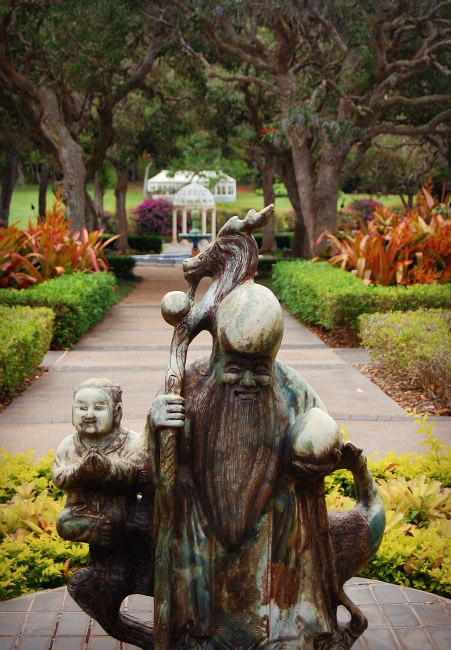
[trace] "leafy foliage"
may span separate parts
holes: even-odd
[[[365,223],[369,222],[370,220],[374,219],[376,209],[378,209],[383,206],[380,202],[372,199],[361,199],[353,202],[348,206],[351,211],[355,213],[363,219]]]
[[[17,289],[23,289],[34,283],[38,280],[39,276],[33,264],[29,259],[30,255],[25,246],[27,238],[25,232],[17,228],[16,224],[12,224],[6,228],[0,226],[0,288],[4,289],[9,287]]]
[[[65,499],[61,491],[54,486],[51,480],[52,451],[39,461],[33,460],[33,452],[21,453],[13,455],[0,448],[0,600],[5,600],[44,589],[55,588],[64,585],[71,570],[87,563],[88,544],[68,542],[59,538],[56,529],[56,518],[63,506]]]
[[[327,238],[332,247],[329,262],[349,271],[366,282],[379,284],[387,286],[397,284],[407,285],[444,283],[451,280],[451,195],[441,202],[433,198],[428,187],[424,186],[417,200],[416,208],[403,214],[380,205],[375,208],[373,220],[360,220],[360,228],[335,234],[325,230],[317,242]]]
[[[138,235],[167,235],[172,233],[172,204],[168,201],[164,199],[155,199],[149,198],[144,201],[132,211],[136,220],[136,227]]]
[[[34,224],[30,221],[27,228],[21,232],[16,226],[0,229],[0,287],[22,289],[33,283],[41,283],[64,273],[108,271],[108,263],[103,249],[118,237],[114,236],[106,240],[102,238],[103,230],[88,232],[85,227],[74,233],[70,233],[70,224],[66,219],[64,206],[57,191],[52,208],[47,211],[45,220]]]
[[[23,291],[0,291],[0,304],[9,305],[26,305],[51,308],[55,313],[53,332],[52,347],[56,349],[71,347],[87,332],[102,319],[105,314],[115,301],[114,292],[117,282],[116,277],[112,274],[101,273],[90,273],[65,274],[29,288]]]
[[[372,359],[380,364],[386,374],[395,378],[407,388],[412,386],[421,388],[431,399],[440,399],[446,406],[451,407],[451,311],[419,311],[368,314],[360,316],[360,337],[364,346],[368,348]]]
[[[451,450],[444,445],[443,441],[434,436],[433,425],[428,422],[426,416],[416,416],[416,422],[419,426],[417,433],[426,436],[422,443],[430,449],[424,454],[407,453],[399,455],[390,452],[377,461],[369,461],[369,467],[378,485],[384,505],[386,517],[386,526],[381,545],[377,553],[361,572],[362,576],[431,592],[449,598],[451,594]],[[351,472],[341,470],[326,478],[327,502],[329,508],[348,510],[354,506]]]
[[[352,274],[324,262],[314,263],[303,260],[279,261],[273,268],[273,278],[274,288],[280,300],[286,304],[292,314],[304,322],[315,324],[329,331],[342,328],[355,337],[354,344],[358,341],[359,323],[358,319],[361,314],[378,312],[403,311],[422,309],[447,309],[451,303],[451,284],[396,286],[367,285]]]
[[[53,461],[53,452],[49,450],[46,456],[45,456],[38,461],[33,458],[34,453],[31,449],[26,452],[20,452],[14,455],[0,447],[0,503],[4,503],[12,498],[16,492],[16,486],[25,483],[34,482],[36,492],[40,492],[46,490],[55,500],[64,494],[54,485],[51,478],[51,469]]]
[[[86,271],[91,272],[108,271],[108,263],[103,252],[104,248],[118,237],[116,235],[106,241],[102,240],[102,230],[88,232],[85,227],[74,233],[70,232],[69,223],[66,219],[64,206],[57,192],[52,209],[47,211],[45,220],[34,225],[30,222],[26,231],[28,248],[40,274],[40,281],[42,282],[65,273]]]
[[[140,252],[151,253],[161,253],[163,245],[163,238],[159,235],[136,235],[132,234],[128,236],[129,245],[132,249]]]
[[[107,259],[111,270],[117,278],[126,279],[130,279],[135,277],[133,271],[133,270],[136,265],[136,260],[132,256],[128,255],[120,255],[112,253],[107,252]]]
[[[42,307],[34,309],[26,306],[7,307],[0,305],[0,389],[10,395],[14,395],[21,384],[37,367],[41,362],[45,353],[49,350],[53,332],[54,313],[50,309]]]
[[[5,538],[0,545],[0,600],[6,600],[41,590],[65,586],[67,578],[70,574],[71,566],[75,569],[86,564],[88,552],[88,545],[74,542],[67,542],[59,537],[52,525],[49,533],[44,532],[38,537],[31,535],[26,536],[23,541],[9,537]]]

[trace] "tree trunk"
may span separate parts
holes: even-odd
[[[292,149],[293,167],[305,230],[305,239],[303,247],[307,258],[313,257],[315,253],[315,219],[314,182],[313,171],[310,159],[310,149],[307,136],[295,128],[290,134],[290,142]]]
[[[323,247],[316,244],[317,239],[326,229],[332,232],[337,229],[337,208],[338,196],[340,188],[340,179],[342,167],[346,156],[341,151],[337,151],[335,147],[331,147],[326,145],[318,163],[318,173],[315,185],[314,203],[315,213],[314,231],[315,245],[314,252],[318,254]]]
[[[46,214],[46,199],[48,183],[50,175],[50,168],[45,165],[41,171],[39,183],[38,213],[38,219],[40,222],[45,220]]]
[[[293,257],[307,257],[306,236],[305,228],[296,180],[291,150],[286,150],[282,155],[278,156],[277,165],[277,170],[287,190],[289,200],[293,208],[295,215],[293,245],[293,249],[292,253]]]
[[[82,149],[72,137],[64,122],[64,117],[61,112],[57,96],[51,88],[41,87],[37,91],[43,111],[41,122],[41,128],[44,134],[57,150],[60,164],[63,172],[62,189],[62,198],[65,204],[67,218],[70,222],[72,231],[80,230],[86,224],[85,211],[86,213],[85,182],[86,173]]]
[[[335,146],[325,144],[320,159],[317,163],[315,176],[311,161],[310,143],[308,137],[298,129],[294,129],[290,136],[295,177],[303,218],[306,234],[306,244],[303,248],[308,258],[315,257],[320,251],[316,241],[325,228],[332,231],[336,229],[337,221],[337,203],[340,184],[340,176],[343,164],[350,147],[342,142]]]
[[[99,225],[97,214],[94,204],[93,200],[85,188],[85,194],[86,214],[85,216],[86,226],[89,232],[94,230],[98,230],[100,226]]]
[[[10,207],[13,192],[17,176],[17,157],[14,149],[10,148],[7,153],[6,163],[3,175],[0,202],[0,226],[8,227]]]
[[[122,235],[118,241],[119,252],[124,253],[129,252],[130,248],[128,243],[127,230],[126,196],[128,184],[128,168],[126,170],[116,167],[117,181],[115,189],[116,205],[116,213],[117,233]]]
[[[268,152],[265,152],[265,160],[262,172],[262,183],[263,187],[264,207],[275,202],[275,197],[273,185],[276,162],[274,155]],[[276,250],[275,231],[275,220],[273,217],[263,228],[262,235],[262,252],[273,252]]]
[[[97,171],[95,175],[94,182],[94,207],[96,212],[98,223],[102,228],[104,224],[104,189],[99,181],[99,172]]]

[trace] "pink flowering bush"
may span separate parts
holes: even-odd
[[[172,233],[172,204],[168,201],[164,199],[156,199],[148,198],[133,210],[135,217],[137,234],[142,235],[167,235]]]

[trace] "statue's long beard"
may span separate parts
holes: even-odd
[[[212,385],[207,392],[207,399],[202,399],[203,407],[195,418],[193,430],[193,452],[196,483],[209,516],[210,523],[222,545],[229,549],[237,549],[256,523],[259,516],[273,493],[282,462],[282,445],[288,426],[288,412],[280,396],[271,388],[261,389],[258,397],[252,400],[243,400],[237,396],[233,388],[226,385]]]

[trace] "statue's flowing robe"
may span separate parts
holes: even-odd
[[[183,392],[187,400],[187,421],[178,443],[175,533],[172,562],[171,603],[171,647],[202,647],[234,650],[277,647],[283,642],[285,648],[299,648],[313,636],[333,633],[337,626],[338,590],[322,479],[307,479],[296,475],[290,466],[289,455],[290,440],[289,429],[278,432],[280,442],[277,463],[280,470],[269,497],[260,509],[251,528],[246,532],[242,544],[236,548],[225,548],[202,498],[199,475],[193,464],[194,445],[208,444],[208,440],[198,439],[190,429],[189,399],[202,389],[204,368],[200,362],[187,368]],[[296,417],[314,406],[326,410],[316,392],[295,372],[277,360],[275,368],[276,381],[282,392],[292,425]],[[188,632],[192,645],[184,646]]]

